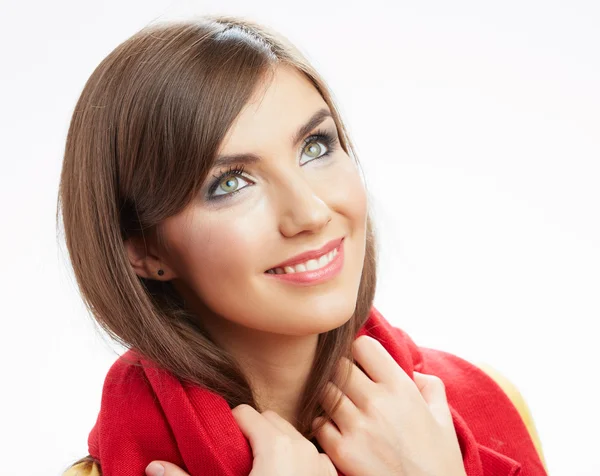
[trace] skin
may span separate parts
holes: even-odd
[[[343,359],[339,375],[343,375],[343,366],[351,365],[351,377],[338,412],[332,413],[330,397],[321,403],[335,421],[321,428],[316,437],[327,454],[322,454],[292,426],[298,411],[298,397],[305,386],[314,358],[318,335],[346,323],[353,313],[359,288],[366,243],[367,194],[355,163],[336,142],[328,156],[317,158],[307,148],[325,153],[327,146],[321,142],[292,143],[290,137],[317,111],[328,106],[310,82],[291,67],[278,67],[272,80],[263,84],[235,121],[220,148],[219,155],[253,153],[261,159],[246,166],[237,193],[221,201],[207,200],[209,182],[189,208],[161,224],[167,246],[161,247],[149,240],[147,253],[142,243],[130,239],[126,244],[131,264],[139,276],[173,281],[176,288],[201,318],[213,338],[239,361],[250,380],[263,413],[243,404],[232,410],[239,427],[251,444],[254,460],[251,476],[294,475],[336,476],[336,466],[347,475],[464,475],[462,460],[442,382],[436,377],[416,374],[413,382],[377,341],[363,335],[353,345],[354,357],[365,371]],[[332,239],[344,237],[344,264],[340,275],[323,283],[300,287],[277,279],[264,272],[303,251],[317,249]],[[182,476],[187,473],[167,462],[148,466],[146,474]],[[318,127],[337,135],[334,120],[328,116]],[[336,376],[330,384],[333,396],[340,391]],[[224,186],[216,194],[230,190],[223,181]],[[223,166],[210,173],[219,176]],[[157,276],[157,269],[164,269],[164,276]]]
[[[316,348],[318,334],[339,327],[350,319],[355,307],[361,275],[366,243],[367,198],[363,182],[355,163],[336,142],[330,155],[309,161],[312,157],[301,144],[292,144],[290,137],[320,108],[330,109],[312,84],[293,68],[279,66],[272,80],[261,85],[229,130],[218,153],[222,155],[253,153],[261,157],[257,163],[246,165],[239,192],[220,201],[208,201],[206,197],[210,183],[206,183],[198,199],[178,215],[168,218],[162,225],[162,233],[168,246],[162,248],[150,242],[147,255],[142,242],[128,241],[127,246],[131,263],[138,275],[163,280],[173,280],[175,287],[200,317],[213,338],[241,363],[252,384],[260,407],[273,410],[293,422],[297,413],[298,398],[308,377]],[[312,286],[297,286],[275,279],[265,271],[302,252],[319,248],[329,241],[344,236],[344,265],[341,273],[330,281]],[[328,116],[316,129],[324,129],[337,137],[335,122]],[[211,180],[227,167],[217,167],[208,175]],[[320,155],[326,151],[324,143],[312,141],[308,146],[322,147]],[[166,273],[160,277],[156,274],[159,267]]]
[[[332,391],[322,402],[324,408],[331,416],[334,423],[327,423],[317,434],[317,439],[327,454],[318,454],[313,446],[287,422],[275,413],[267,412],[260,414],[247,405],[240,405],[233,410],[234,416],[252,448],[254,460],[250,476],[304,476],[308,474],[319,476],[337,476],[336,467],[347,476],[386,475],[409,476],[466,476],[456,435],[443,384],[438,377],[415,372],[413,381],[393,359],[379,342],[367,336],[360,336],[353,344],[353,355],[364,371],[346,359],[340,362],[339,375],[343,375],[346,366],[351,366],[350,379],[343,393],[337,385],[337,375],[330,384]],[[147,476],[189,476],[182,469],[168,462],[156,461],[146,467]],[[342,395],[342,403],[334,413],[332,405],[337,393]]]

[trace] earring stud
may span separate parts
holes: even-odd
[[[158,275],[160,276],[164,275],[164,270],[160,269],[157,272]]]

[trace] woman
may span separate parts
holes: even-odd
[[[266,475],[394,474],[421,475],[546,474],[523,418],[500,387],[478,368],[450,354],[417,347],[406,334],[390,325],[372,306],[375,289],[375,245],[366,192],[351,142],[327,86],[306,60],[285,38],[251,22],[226,16],[206,16],[194,21],[157,25],[143,29],[109,54],[91,75],[76,106],[68,134],[60,188],[60,201],[67,245],[81,293],[96,319],[111,336],[131,349],[112,366],[106,378],[100,414],[89,438],[90,455],[70,470],[76,474],[141,474],[161,467],[149,464],[153,459],[172,462],[191,474]]]

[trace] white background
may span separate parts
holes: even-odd
[[[392,323],[405,329],[418,344],[441,349],[496,367],[516,384],[532,409],[552,475],[600,475],[598,426],[600,422],[597,336],[600,300],[600,2],[591,1],[416,2],[236,1],[55,1],[2,1],[0,14],[1,226],[0,292],[2,300],[0,418],[0,475],[58,475],[69,463],[87,453],[87,437],[98,412],[104,375],[121,350],[99,335],[81,304],[64,249],[56,245],[54,222],[58,181],[68,124],[79,93],[94,68],[117,45],[149,22],[211,12],[247,15],[279,30],[299,46],[331,85],[358,148],[371,193],[381,244],[379,286],[375,304]]]

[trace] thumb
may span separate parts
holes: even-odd
[[[146,476],[191,476],[179,467],[173,464],[168,462],[158,461],[153,461],[147,466],[145,470]]]

